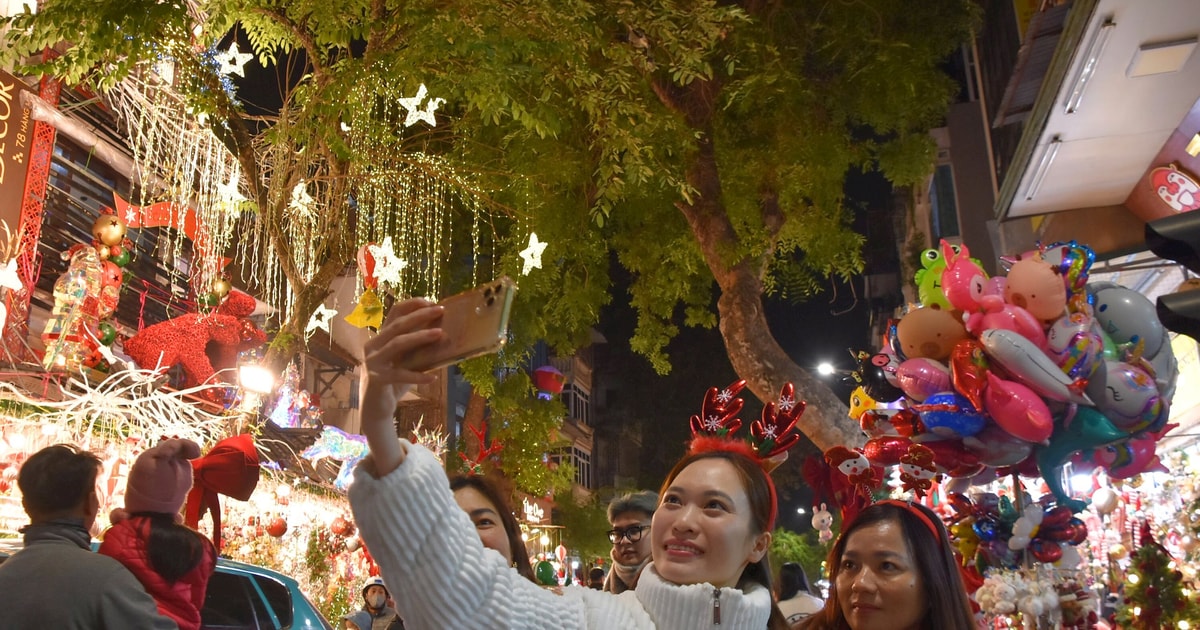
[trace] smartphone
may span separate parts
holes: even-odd
[[[516,284],[508,277],[500,278],[446,298],[438,303],[445,308],[442,317],[432,324],[444,330],[444,336],[440,341],[420,348],[405,357],[398,366],[416,371],[427,371],[444,367],[462,360],[499,351],[506,342],[511,307],[516,290]]]

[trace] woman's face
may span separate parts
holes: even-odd
[[[842,612],[852,630],[903,630],[919,627],[928,609],[926,590],[910,550],[904,538],[901,524],[896,521],[881,521],[861,527],[850,534],[843,552],[836,580],[837,595]]]
[[[467,513],[475,525],[479,537],[484,546],[498,551],[510,566],[513,560],[508,537],[497,509],[485,496],[473,487],[467,486],[454,491],[455,500],[463,511]]]
[[[718,587],[735,587],[747,563],[758,562],[769,548],[771,533],[752,531],[749,499],[733,464],[723,459],[709,458],[695,461],[680,472],[663,495],[660,506],[654,515],[650,532],[653,544],[652,555],[655,569],[665,580],[678,584],[710,583]]]

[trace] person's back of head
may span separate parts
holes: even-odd
[[[652,517],[658,505],[659,499],[658,493],[644,490],[645,491],[630,492],[617,496],[610,501],[607,511],[607,518],[611,525],[619,516],[629,513],[643,513],[647,518]]]
[[[28,458],[19,470],[17,482],[22,495],[22,504],[30,519],[35,523],[66,517],[86,517],[84,508],[89,496],[95,496],[97,477],[102,466],[101,460],[94,454],[70,445],[60,444],[44,448]]]
[[[192,440],[180,439],[168,439],[145,451],[138,456],[130,470],[127,480],[124,510],[114,510],[111,520],[115,523],[131,515],[148,517],[150,521],[149,535],[146,541],[147,556],[153,569],[169,583],[174,583],[198,565],[202,560],[207,543],[198,532],[181,524],[181,510],[193,481],[191,460],[200,456],[200,446]]]
[[[799,593],[811,594],[811,588],[804,570],[800,564],[793,562],[787,562],[782,565],[780,569],[779,600],[785,600],[794,597]]]

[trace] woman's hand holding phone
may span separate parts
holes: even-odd
[[[404,363],[404,358],[414,350],[441,341],[444,333],[437,324],[443,313],[443,307],[421,298],[413,298],[396,303],[389,311],[379,333],[365,343],[363,360],[365,385],[361,403],[361,432],[367,439],[371,455],[367,464],[377,478],[386,475],[404,462],[405,454],[397,438],[393,419],[396,408],[402,396],[416,385],[433,383],[435,375],[398,367]]]

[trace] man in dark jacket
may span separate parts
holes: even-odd
[[[29,628],[49,628],[78,630],[112,628],[155,630],[177,629],[175,622],[158,614],[156,604],[133,575],[115,559],[91,552],[90,533],[99,509],[96,481],[102,462],[93,454],[64,444],[44,448],[29,458],[19,470],[18,481],[24,508],[32,523],[23,528],[24,548],[0,565],[0,591],[3,595],[3,613],[0,617],[0,630],[17,630]]]

